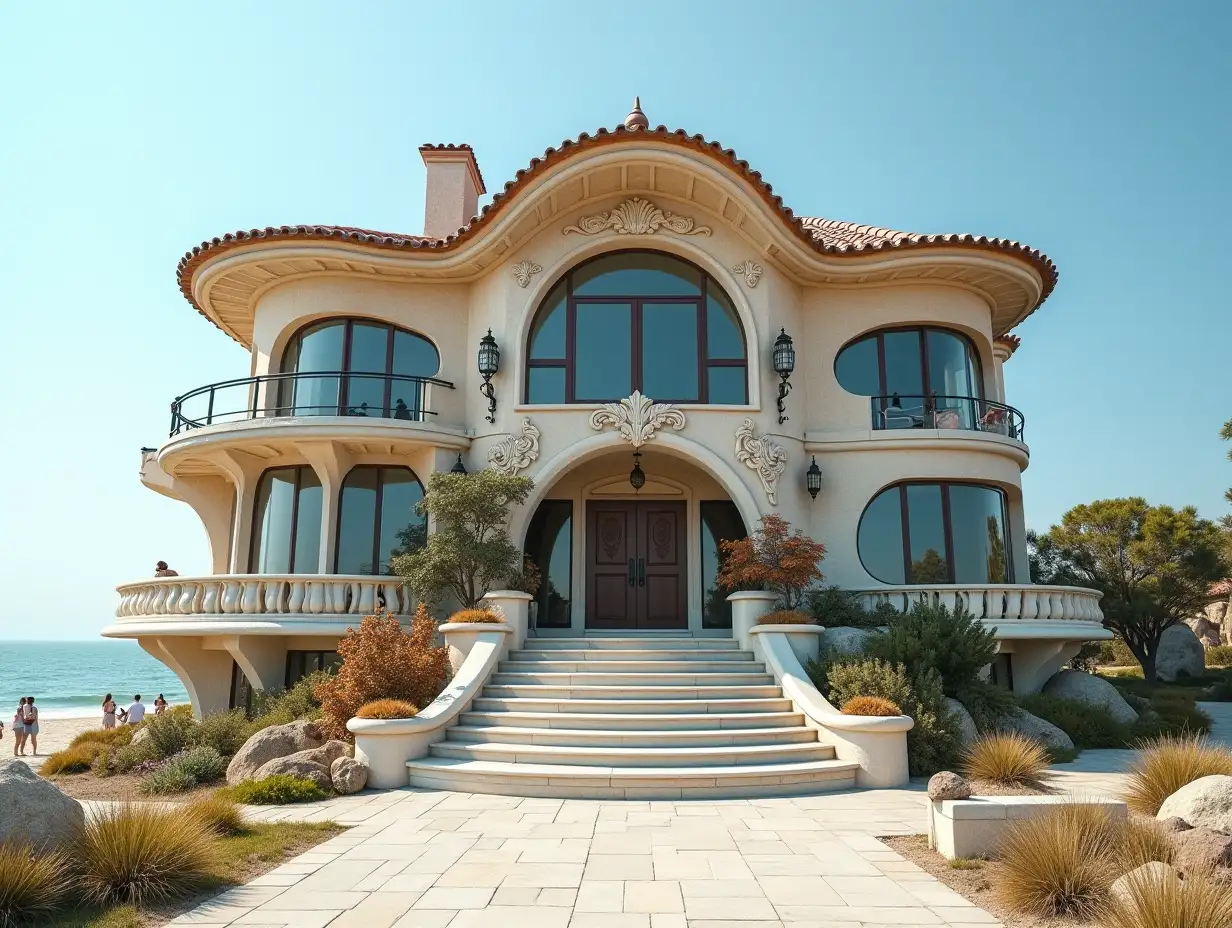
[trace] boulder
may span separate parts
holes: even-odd
[[[1076,750],[1073,741],[1063,730],[1047,721],[1016,707],[1001,721],[1001,727],[1007,730],[1016,732],[1039,741],[1047,748],[1070,752]]]
[[[952,698],[942,696],[942,704],[953,720],[957,742],[960,749],[964,749],[977,740],[979,733],[974,721],[967,709],[958,701]]]
[[[256,772],[253,778],[260,779],[278,772],[285,772],[280,769],[274,769],[275,765],[284,764],[288,762],[304,762],[313,764],[327,771],[336,759],[352,756],[353,746],[341,741],[331,740],[323,746],[293,753],[281,758],[276,758],[262,765]]]
[[[1164,682],[1172,682],[1181,677],[1200,677],[1205,669],[1205,653],[1202,643],[1187,625],[1177,624],[1166,629],[1161,638],[1156,658],[1156,670],[1158,679]]]
[[[959,774],[949,771],[941,771],[931,777],[928,783],[928,797],[935,801],[968,799],[971,795],[971,788],[969,782]]]
[[[1103,679],[1078,670],[1066,669],[1055,674],[1043,685],[1043,693],[1052,697],[1080,702],[1107,710],[1119,724],[1129,725],[1138,721],[1138,714],[1122,697],[1115,686]]]
[[[66,795],[51,782],[40,777],[24,762],[18,759],[12,759],[0,765],[0,844],[11,841],[31,844],[36,850],[71,844],[84,826],[84,810],[79,802]]]
[[[311,721],[301,720],[284,725],[271,726],[254,733],[233,757],[228,767],[226,778],[230,786],[242,781],[255,778],[259,769],[271,760],[321,746],[322,741],[317,725]]]
[[[1207,616],[1202,615],[1186,623],[1200,640],[1204,647],[1214,647],[1221,644],[1221,629],[1219,623],[1210,620]]]
[[[823,651],[828,650],[837,654],[859,654],[863,652],[866,641],[878,632],[874,629],[841,626],[833,628],[826,627],[822,635],[821,647]]]
[[[1177,816],[1194,828],[1202,827],[1221,832],[1232,833],[1232,775],[1209,775],[1197,779],[1185,785],[1165,799],[1157,815],[1157,821]]]
[[[1138,882],[1140,895],[1144,888],[1151,887],[1164,880],[1171,878],[1179,878],[1180,875],[1176,869],[1164,863],[1153,861],[1142,865],[1118,878],[1110,887],[1110,895],[1112,899],[1123,904],[1132,904],[1134,897],[1130,886]]]
[[[1168,836],[1174,850],[1174,864],[1186,876],[1207,872],[1215,868],[1232,866],[1232,837],[1204,827],[1200,827],[1172,833]]]
[[[319,764],[296,755],[273,759],[260,768],[255,779],[263,779],[270,776],[279,775],[284,775],[312,781],[325,790],[331,789],[332,785],[329,769]]]
[[[1173,834],[1191,830],[1192,828],[1183,818],[1175,817],[1158,820],[1159,830],[1165,834]]]
[[[340,794],[347,795],[359,792],[365,787],[368,775],[368,767],[349,757],[343,756],[334,760],[330,769],[330,776],[334,790]]]

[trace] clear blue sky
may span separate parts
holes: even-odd
[[[0,591],[0,638],[88,638],[110,619],[116,582],[147,577],[159,557],[188,574],[208,570],[204,533],[190,508],[144,489],[137,480],[138,448],[165,439],[170,399],[194,386],[248,373],[247,353],[191,310],[174,285],[175,262],[195,242],[241,228],[299,222],[336,223],[415,233],[423,226],[423,171],[416,149],[423,141],[471,142],[492,190],[550,145],[622,119],[635,92],[652,120],[717,139],[754,165],[797,212],[920,231],[967,231],[1015,238],[1045,250],[1061,267],[1058,291],[1019,330],[1025,345],[1006,367],[1009,401],[1025,412],[1033,462],[1024,477],[1028,522],[1044,529],[1070,506],[1096,498],[1132,494],[1221,516],[1232,471],[1216,432],[1232,412],[1232,333],[1227,296],[1230,126],[1232,4],[1074,2],[812,3],[320,3],[295,3],[7,4],[0,8],[0,320]]]

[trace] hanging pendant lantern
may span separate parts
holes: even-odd
[[[451,473],[464,475],[468,473],[463,462],[460,452],[457,456],[457,460],[455,464],[451,469]]]
[[[640,465],[640,452],[634,451],[634,466],[629,476],[629,481],[635,492],[639,491],[646,483],[646,476]]]
[[[806,472],[806,487],[812,499],[815,500],[821,489],[822,479],[822,472],[816,461],[815,456],[813,456],[811,465]]]

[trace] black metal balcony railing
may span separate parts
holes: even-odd
[[[200,387],[176,398],[171,405],[171,437],[186,430],[218,423],[270,417],[310,416],[350,416],[422,421],[437,413],[427,407],[429,385],[454,390],[454,383],[435,378],[394,374],[354,372],[313,372],[271,374],[230,380]]]
[[[981,398],[932,394],[926,395],[893,395],[872,397],[872,426],[874,430],[897,429],[951,429],[995,433],[1024,442],[1025,420],[1021,412],[1010,406]]]

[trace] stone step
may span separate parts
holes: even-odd
[[[646,730],[524,727],[497,723],[493,725],[459,725],[449,729],[447,742],[486,743],[508,745],[541,745],[604,748],[615,751],[630,747],[748,747],[786,744],[817,743],[817,731],[802,725],[775,727],[698,730]]]
[[[526,729],[550,729],[649,732],[657,735],[693,731],[721,731],[726,729],[783,728],[804,726],[804,715],[796,712],[761,712],[751,711],[727,713],[698,711],[677,713],[653,713],[643,712],[628,714],[607,713],[515,711],[468,711],[461,714],[461,724],[469,726],[511,726]]]
[[[856,763],[834,760],[810,761],[793,763],[703,767],[610,767],[513,763],[431,756],[407,762],[409,786],[475,793],[550,798],[637,799],[712,799],[790,795],[852,788],[855,784]]]
[[[667,661],[672,660],[737,662],[754,660],[754,652],[745,650],[694,649],[688,648],[623,648],[601,649],[566,648],[533,650],[528,643],[527,648],[512,651],[508,659],[515,662],[534,661],[576,661],[580,662],[609,661]]]
[[[679,686],[659,685],[587,685],[579,684],[545,685],[528,684],[524,685],[485,685],[481,696],[488,698],[546,698],[579,699],[666,700],[672,701],[749,698],[770,698],[781,696],[780,687],[773,685],[684,685]]]
[[[579,685],[660,686],[764,686],[773,684],[773,675],[766,673],[671,673],[667,674],[630,672],[624,673],[592,672],[506,672],[502,670],[491,677],[489,685],[503,686],[534,685],[572,686]]]
[[[816,742],[745,746],[594,747],[455,741],[449,736],[445,741],[434,744],[429,750],[430,756],[524,764],[579,766],[604,766],[620,769],[643,767],[736,767],[749,765],[831,760],[834,756],[834,747]]]
[[[759,661],[648,660],[644,661],[615,661],[603,662],[603,673],[680,673],[695,674],[712,672],[717,673],[761,673],[765,671],[764,663]],[[502,672],[534,672],[541,673],[554,672],[563,673],[591,671],[595,669],[595,662],[579,661],[561,661],[542,659],[531,661],[502,661],[498,669]]]
[[[524,649],[537,651],[558,650],[694,650],[719,651],[739,650],[739,643],[731,637],[697,638],[690,637],[624,636],[596,636],[592,637],[529,638],[525,641]]]
[[[713,698],[703,701],[693,698],[632,699],[583,697],[579,695],[572,698],[565,696],[552,698],[543,696],[495,697],[482,694],[472,702],[472,710],[482,712],[516,711],[565,714],[610,713],[620,715],[694,714],[699,713],[745,713],[788,712],[792,710],[791,700],[780,696],[752,698]]]

